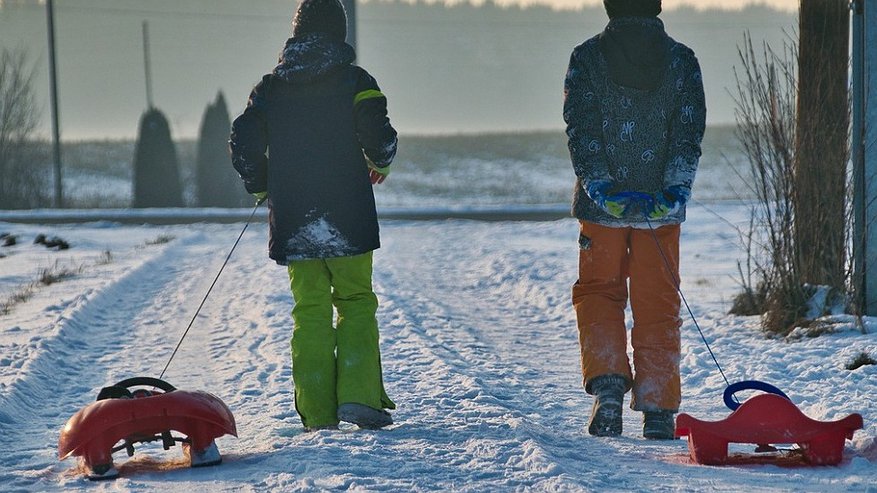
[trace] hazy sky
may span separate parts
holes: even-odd
[[[797,9],[800,0],[663,0],[663,9],[672,9],[684,6],[694,7],[700,9],[718,8],[729,9],[738,9],[755,4],[767,5],[777,9],[792,11]],[[601,5],[603,0],[493,0],[498,5],[521,5],[542,4],[567,8],[573,8],[581,6]],[[444,3],[453,4],[470,0],[445,0]],[[483,0],[471,0],[475,4],[483,3]],[[38,0],[39,4],[44,4],[46,0]],[[0,6],[4,5],[4,0],[0,0]]]
[[[458,0],[421,0],[432,4],[405,4],[360,0],[357,58],[378,80],[388,96],[393,122],[406,134],[562,129],[562,85],[571,49],[603,28],[607,21],[601,0],[493,0],[494,6],[471,7]],[[204,108],[221,91],[226,97],[232,117],[242,111],[251,88],[274,64],[290,29],[290,18],[297,0],[185,0],[66,0],[55,2],[61,125],[63,139],[126,138],[136,135],[139,118],[146,107],[142,25],[149,22],[153,101],[169,118],[175,137],[196,137]],[[703,69],[711,124],[734,123],[734,69],[743,32],[749,32],[757,47],[764,41],[780,47],[796,22],[797,0],[664,0],[664,19],[673,37],[695,49]],[[41,127],[47,135],[50,125],[45,8],[35,0],[0,0],[0,30],[0,49],[24,48],[35,70],[34,88],[41,110]],[[520,10],[495,7],[512,2],[588,8],[572,12],[544,9]],[[732,9],[720,13],[703,11],[708,6]],[[463,4],[454,8],[444,8],[445,1]]]
[[[662,7],[669,10],[680,7],[694,7],[700,9],[720,8],[725,9],[740,9],[750,5],[766,5],[778,9],[790,11],[797,10],[800,0],[663,0]],[[566,8],[575,8],[581,6],[601,5],[604,0],[493,0],[497,5],[523,5],[542,4]],[[459,3],[466,0],[447,0],[443,3]],[[482,3],[482,0],[473,0],[473,3]]]

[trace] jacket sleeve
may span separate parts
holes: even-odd
[[[664,176],[664,187],[683,186],[690,190],[694,180],[701,152],[701,144],[705,130],[706,108],[701,69],[693,52],[685,47],[685,53],[673,58],[673,64],[682,64],[676,83],[676,106],[670,123],[668,137],[669,148],[668,161]]]
[[[243,181],[248,193],[257,193],[267,191],[268,157],[267,158],[268,143],[267,128],[264,113],[264,93],[267,80],[267,75],[252,91],[244,112],[233,121],[229,144],[233,166]]]
[[[356,134],[363,151],[370,161],[380,168],[384,168],[390,165],[396,154],[398,141],[396,132],[390,122],[387,112],[387,102],[386,98],[379,88],[375,79],[364,70],[360,68],[356,85],[354,100],[354,115]]]
[[[581,180],[584,187],[591,181],[611,179],[609,172],[604,150],[601,113],[596,95],[593,90],[581,56],[584,47],[580,47],[573,51],[565,78],[563,116],[567,125],[566,131],[571,159],[575,173]]]

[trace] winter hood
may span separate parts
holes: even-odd
[[[613,82],[623,86],[646,90],[651,90],[659,86],[668,65],[669,58],[670,42],[661,20],[653,17],[623,17],[611,20],[599,37],[599,45],[607,64],[609,75]]]
[[[354,48],[346,43],[335,39],[323,33],[312,33],[299,37],[289,38],[280,56],[279,62],[273,71],[274,76],[291,83],[304,83],[309,82],[326,74],[339,67],[348,65],[354,62],[356,57]]]

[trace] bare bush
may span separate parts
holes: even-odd
[[[804,294],[794,259],[794,204],[792,200],[795,161],[796,49],[792,43],[786,43],[783,52],[778,53],[765,44],[758,55],[748,33],[744,38],[743,48],[737,48],[742,67],[739,73],[735,67],[737,83],[736,103],[737,137],[750,164],[750,177],[749,184],[756,199],[752,212],[748,242],[749,263],[754,263],[757,281],[764,294],[762,323],[765,330],[772,332],[785,330],[803,315]],[[748,280],[744,279],[744,291],[755,292]]]
[[[786,335],[797,325],[807,325],[809,320],[824,315],[824,311],[813,313],[810,306],[817,285],[825,285],[836,291],[843,291],[849,279],[849,251],[846,238],[849,213],[848,190],[849,176],[847,172],[849,106],[846,91],[838,103],[837,88],[832,86],[833,97],[815,97],[829,91],[826,84],[804,84],[810,96],[802,103],[798,69],[803,66],[813,78],[812,72],[830,72],[838,67],[835,60],[801,65],[798,50],[793,42],[786,42],[781,53],[765,44],[757,53],[749,36],[745,34],[743,46],[738,51],[742,68],[735,72],[737,85],[735,97],[738,140],[750,164],[749,184],[756,199],[748,235],[744,235],[748,255],[745,274],[741,266],[743,293],[739,296],[737,309],[753,308],[762,314],[762,329],[773,335]],[[835,121],[830,127],[808,123],[801,129],[802,121],[811,118],[818,119]]]
[[[794,234],[795,222],[793,195],[796,148],[796,78],[795,63],[798,52],[792,43],[786,43],[783,52],[777,52],[764,44],[759,56],[756,52],[749,34],[744,36],[743,47],[738,49],[741,65],[740,72],[735,68],[737,87],[735,98],[736,104],[737,136],[742,148],[750,163],[751,174],[749,184],[756,199],[753,209],[748,243],[750,259],[755,265],[758,281],[764,293],[763,329],[771,333],[787,331],[804,313],[806,300],[802,282],[795,262]],[[751,285],[744,285],[749,292],[755,291]],[[753,246],[761,246],[754,253]],[[751,241],[754,235],[759,241]]]
[[[4,49],[0,55],[0,209],[20,209],[49,205],[50,200],[48,194],[50,177],[45,158],[45,146],[35,136],[39,120],[39,113],[33,89],[34,69],[28,69],[26,53],[20,50],[12,52]]]

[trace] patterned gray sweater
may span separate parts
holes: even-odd
[[[613,180],[618,190],[642,192],[657,195],[669,186],[680,185],[691,188],[701,152],[700,145],[704,134],[706,110],[700,66],[692,50],[666,35],[662,21],[656,18],[624,17],[611,20],[603,33],[588,40],[573,50],[565,81],[564,112],[572,164],[578,179],[573,204],[573,213],[577,218],[612,227],[646,227],[647,223],[644,214],[634,213],[621,219],[614,218],[598,207],[586,194],[585,188],[590,180]],[[610,76],[606,58],[600,47],[601,36],[628,32],[632,29],[659,30],[651,39],[667,44],[667,65],[654,90],[647,90],[623,86],[614,82]],[[685,218],[685,207],[652,224],[680,224]]]

